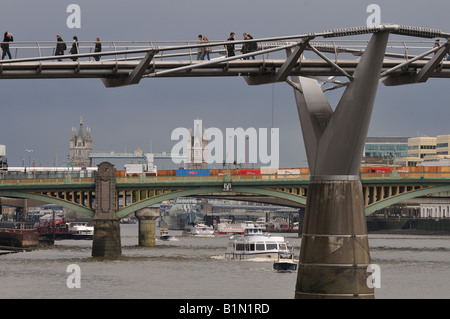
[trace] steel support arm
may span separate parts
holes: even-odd
[[[331,108],[317,80],[300,77],[292,77],[292,81],[299,88],[294,91],[298,109],[309,166],[312,175],[358,175],[365,141],[372,111],[389,34],[387,31],[374,34],[353,75],[353,80],[348,85],[334,112]]]
[[[144,74],[146,69],[147,69],[154,57],[158,52],[159,51],[149,51],[146,55],[136,67],[130,75],[129,78],[129,84],[138,84],[142,78]]]
[[[426,82],[431,75],[436,69],[438,66],[443,60],[450,50],[450,46],[448,41],[445,44],[441,46],[439,50],[437,51],[433,57],[422,69],[417,75],[417,82]]]
[[[332,67],[340,72],[350,80],[353,80],[353,77],[350,75],[344,70],[334,62],[327,57],[323,54],[320,51],[310,44],[309,45],[309,46],[311,49],[313,51],[320,57],[332,66]]]
[[[306,48],[308,44],[311,39],[308,39],[303,41],[291,52],[291,50],[287,50],[288,54],[288,57],[286,61],[278,71],[275,76],[275,82],[281,82],[286,81],[291,72],[291,71],[297,63],[299,58]]]
[[[138,84],[142,78],[146,70],[150,64],[154,57],[159,51],[157,50],[151,50],[153,51],[148,51],[146,55],[128,76],[115,78],[102,78],[103,83],[107,87],[115,87],[131,85]]]

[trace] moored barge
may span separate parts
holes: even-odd
[[[26,248],[33,247],[37,247],[39,243],[39,234],[33,223],[27,222],[0,222],[0,245],[12,247],[21,247]]]

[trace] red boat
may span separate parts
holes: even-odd
[[[53,239],[51,238],[60,239],[66,239],[73,238],[69,229],[69,225],[65,222],[61,220],[55,220],[54,222],[52,221],[47,221],[40,224],[39,225],[37,229],[38,229],[39,236],[46,238]]]
[[[0,225],[0,244],[11,247],[34,247],[38,246],[39,242],[39,234],[33,223],[21,222],[2,222]]]

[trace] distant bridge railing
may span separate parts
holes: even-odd
[[[311,178],[309,174],[272,174],[250,175],[220,175],[198,176],[146,176],[144,173],[139,175],[135,174],[131,176],[121,176],[116,179],[118,183],[152,183],[189,182],[226,181],[291,181],[307,181]],[[36,184],[81,183],[94,183],[93,172],[85,173],[75,172],[63,173],[41,172],[15,173],[2,172],[0,175],[0,185],[25,184]],[[375,180],[379,181],[408,180],[421,180],[450,179],[450,172],[403,172],[401,173],[365,173],[361,174],[361,180],[366,181]]]
[[[450,171],[448,172],[402,172],[380,173],[364,173],[360,175],[362,179],[400,179],[423,179],[450,178]]]

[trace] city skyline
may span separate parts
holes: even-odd
[[[2,122],[0,128],[0,143],[5,145],[10,166],[19,166],[31,156],[26,150],[34,150],[31,157],[43,166],[52,166],[57,153],[59,167],[69,154],[70,130],[81,116],[88,127],[92,129],[94,151],[133,151],[139,148],[145,151],[169,152],[175,143],[171,139],[171,132],[178,127],[191,127],[193,119],[200,117],[208,127],[216,127],[224,131],[227,127],[262,128],[280,128],[280,167],[301,167],[307,165],[302,136],[292,88],[284,83],[249,87],[242,78],[213,78],[193,79],[174,78],[170,79],[145,79],[135,86],[107,90],[99,79],[61,80],[2,80]],[[54,3],[47,0],[25,4],[7,0],[4,6],[9,9],[1,11],[2,32],[10,31],[16,41],[54,41],[58,32],[69,45],[72,35],[77,35],[80,41],[93,41],[97,36],[104,40],[137,41],[186,40],[195,41],[198,34],[207,34],[211,40],[225,40],[232,30],[239,40],[245,31],[257,38],[315,32],[344,27],[364,26],[369,15],[365,10],[372,1],[300,1],[258,2],[244,1],[213,4],[206,1],[152,3],[108,1],[109,6],[105,5],[106,1],[76,1],[81,9],[81,29],[69,29],[66,24],[68,0]],[[447,133],[447,110],[450,94],[447,81],[431,79],[427,83],[395,87],[379,86],[368,136],[434,136]],[[433,6],[417,1],[409,2],[408,7],[396,2],[376,1],[381,8],[381,22],[435,28],[450,32],[445,10],[435,10],[436,7],[445,7],[445,1],[433,1]],[[326,94],[331,104],[336,104],[342,90]],[[273,24],[276,11],[283,17]],[[325,4],[330,10],[322,10]]]

